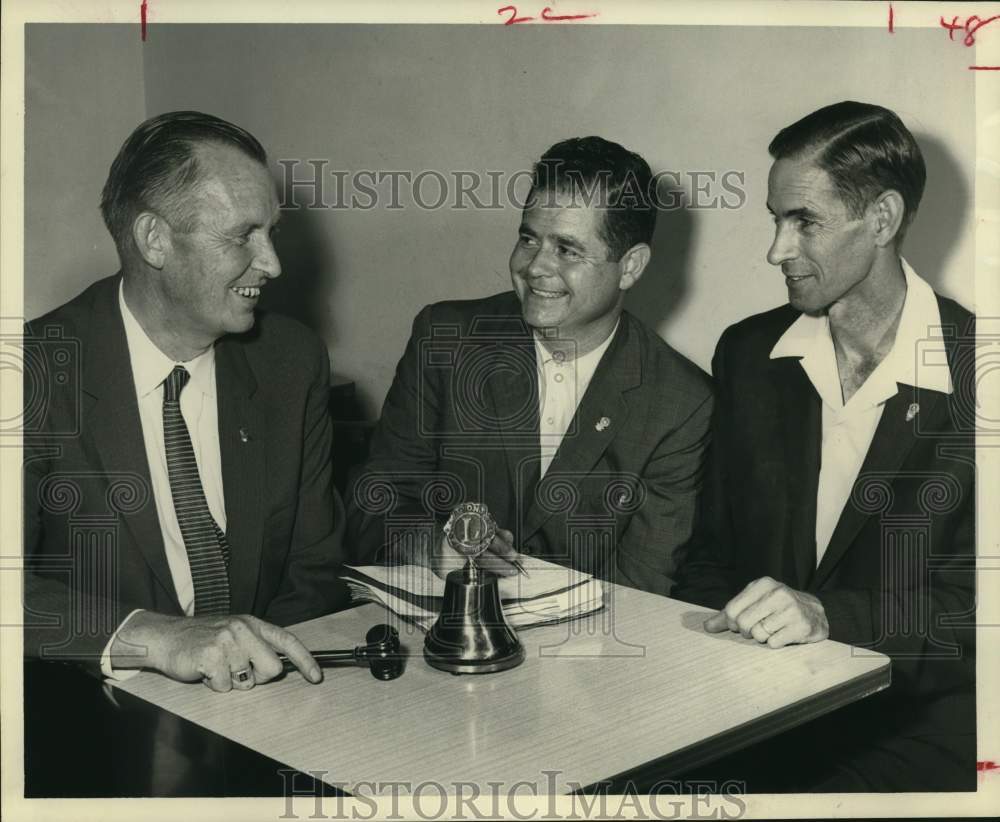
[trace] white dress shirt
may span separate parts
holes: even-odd
[[[175,363],[152,342],[126,304],[123,283],[119,290],[119,304],[122,315],[154,499],[168,565],[181,608],[188,617],[194,614],[194,592],[187,553],[174,507],[167,468],[163,428],[163,382],[176,365],[183,365],[191,377],[180,396],[180,410],[189,432],[203,489],[210,512],[221,530],[225,533],[226,525],[217,411],[214,347],[186,363]],[[110,648],[114,640],[114,635],[102,655],[102,672],[107,676],[119,676],[110,667]],[[134,614],[134,610],[121,622],[118,632]]]
[[[833,341],[827,316],[801,315],[785,332],[771,351],[770,357],[801,357],[800,363],[822,401],[822,445],[817,497],[816,536],[816,565],[820,563],[869,449],[886,401],[898,392],[897,383],[950,394],[952,387],[941,329],[941,319],[935,295],[930,286],[901,258],[907,289],[894,342],[889,352],[850,399],[844,403]]]
[[[540,478],[544,477],[565,435],[601,359],[611,342],[618,328],[617,324],[604,341],[594,350],[578,358],[570,359],[561,351],[551,352],[547,349],[537,333],[534,336],[538,374],[538,396],[540,415]]]

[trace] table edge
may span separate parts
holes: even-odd
[[[891,685],[891,664],[887,656],[886,663],[864,674],[794,703],[775,710],[758,718],[643,764],[623,771],[573,792],[579,794],[591,793],[598,789],[610,793],[621,793],[628,783],[652,784],[658,776],[660,780],[671,780],[685,772],[734,753],[752,744],[765,740],[850,704],[878,693]]]

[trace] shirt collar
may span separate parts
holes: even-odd
[[[889,353],[851,400],[851,404],[878,403],[895,394],[897,382],[923,390],[932,390],[948,394],[953,390],[947,361],[938,303],[933,290],[913,269],[905,259],[900,258],[907,288],[894,343]],[[773,347],[769,358],[798,357],[822,399],[834,408],[842,406],[834,349],[827,315],[814,316],[802,313],[790,326]]]
[[[932,390],[951,395],[953,390],[937,296],[928,283],[918,276],[906,260],[900,258],[907,281],[907,294],[891,355],[893,359],[893,369],[896,381],[923,390]]]
[[[215,350],[213,345],[204,353],[184,363],[177,363],[165,355],[148,336],[125,302],[124,293],[124,279],[119,286],[119,305],[123,321],[137,396],[141,399],[159,387],[176,365],[183,365],[190,374],[189,385],[194,385],[203,395],[215,397]]]
[[[574,360],[576,372],[582,373],[589,369],[594,369],[611,343],[619,327],[621,321],[620,317],[607,337],[598,347]],[[541,367],[554,360],[553,354],[545,347],[539,334],[535,331],[533,337],[536,349],[537,361]]]

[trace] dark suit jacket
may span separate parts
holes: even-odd
[[[887,694],[835,715],[837,734],[886,745],[899,736],[949,738],[944,745],[974,758],[975,705],[974,580],[975,471],[974,317],[953,301],[938,297],[954,391],[952,396],[899,384],[899,393],[887,402],[855,485],[818,568],[815,563],[816,500],[821,446],[821,401],[796,357],[769,359],[770,350],[799,314],[788,305],[748,319],[728,329],[721,338],[712,364],[717,393],[710,466],[696,547],[684,569],[677,597],[719,609],[748,582],[765,575],[817,596],[826,610],[831,638],[891,655],[893,683]],[[974,788],[975,761],[969,760],[969,774]],[[918,414],[907,420],[912,403],[919,405]]]
[[[670,592],[677,563],[691,532],[697,494],[700,490],[711,408],[708,377],[626,312],[599,365],[542,483],[537,482],[539,458],[538,387],[534,344],[513,291],[480,300],[447,302],[426,306],[415,319],[411,338],[399,364],[372,441],[370,457],[348,494],[349,546],[357,562],[375,562],[385,544],[397,545],[423,526],[425,535],[461,501],[486,502],[499,525],[514,532],[516,548],[622,583],[664,594]]]
[[[164,551],[153,495],[123,323],[118,304],[119,275],[99,281],[70,302],[26,326],[25,338],[25,655],[94,663],[121,620],[136,607],[180,616],[181,612]],[[292,319],[260,312],[252,332],[221,338],[215,346],[220,447],[229,545],[232,613],[249,613],[278,624],[289,624],[325,613],[347,603],[346,588],[335,577],[341,561],[341,518],[331,476],[331,426],[327,411],[329,374],[326,350],[313,334]]]

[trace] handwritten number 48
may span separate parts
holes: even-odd
[[[986,25],[1000,19],[1000,15],[996,15],[988,18],[982,19],[974,14],[961,24],[959,16],[954,16],[949,24],[944,18],[940,16],[940,26],[948,30],[949,40],[954,40],[954,35],[956,31],[961,32],[964,30],[966,34],[963,40],[964,45],[967,47],[974,45],[976,32]]]

